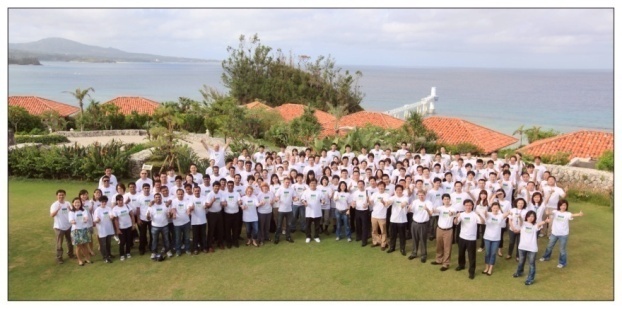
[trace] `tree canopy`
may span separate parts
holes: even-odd
[[[229,94],[241,104],[249,103],[257,99],[265,101],[268,105],[273,107],[286,103],[299,103],[307,105],[326,111],[331,106],[343,106],[346,111],[350,113],[362,110],[360,104],[364,95],[360,90],[358,81],[362,74],[359,70],[352,74],[347,70],[343,70],[335,66],[335,60],[331,57],[320,56],[313,62],[309,56],[302,55],[298,56],[296,62],[293,55],[286,57],[279,48],[274,53],[271,47],[262,44],[256,34],[248,39],[244,35],[240,35],[238,47],[227,47],[229,57],[222,62],[223,71],[222,78],[223,83],[229,90]]]

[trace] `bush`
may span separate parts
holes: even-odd
[[[569,187],[567,194],[567,199],[571,202],[585,202],[594,204],[602,206],[612,206],[613,191],[607,192],[603,192],[597,191],[590,189],[583,185],[574,185],[571,187]]]
[[[63,143],[67,143],[71,141],[65,136],[54,134],[49,135],[41,135],[37,136],[27,135],[16,135],[15,140],[17,144],[28,143],[38,143],[46,145],[49,145]]]
[[[542,163],[547,164],[562,165],[566,165],[570,162],[569,158],[571,154],[568,152],[558,152],[552,155],[542,155],[540,156],[542,161]],[[523,160],[527,162],[533,162],[534,160],[534,156],[529,154],[523,154]]]
[[[614,156],[613,151],[609,150],[603,153],[596,163],[596,168],[599,170],[611,171],[612,173],[614,170]]]
[[[461,143],[453,145],[444,145],[447,151],[452,153],[453,154],[459,153],[462,154],[469,152],[474,155],[482,154],[483,150],[477,146],[471,143],[465,142],[466,143]]]

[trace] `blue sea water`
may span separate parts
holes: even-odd
[[[530,127],[534,125],[566,132],[585,128],[612,131],[614,122],[613,111],[614,106],[613,71],[579,70],[491,69],[465,68],[414,68],[379,66],[342,66],[351,71],[359,70],[364,74],[359,83],[365,96],[361,105],[367,110],[384,111],[417,101],[429,94],[431,86],[437,88],[438,101],[436,105],[436,115],[459,117],[510,135],[521,124]],[[71,104],[75,104],[73,96],[62,91],[72,91],[78,88],[92,87],[96,90],[92,95],[93,99],[104,102],[119,96],[141,96],[158,101],[176,101],[181,96],[202,100],[199,90],[204,84],[225,91],[220,79],[222,72],[220,63],[87,63],[43,62],[41,66],[8,66],[8,95],[33,95]]]

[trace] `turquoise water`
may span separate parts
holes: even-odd
[[[613,71],[565,70],[466,69],[458,68],[406,68],[383,66],[343,66],[351,71],[361,70],[364,74],[360,82],[361,90],[366,94],[361,106],[368,110],[384,111],[417,101],[430,93],[430,87],[436,87],[439,99],[436,105],[437,115],[460,117],[490,128],[509,134],[522,124],[527,127],[538,125],[544,129],[551,128],[564,132],[568,132],[583,128],[613,131]],[[118,96],[142,96],[158,101],[176,101],[178,97],[183,96],[198,100],[203,99],[198,91],[204,83],[220,90],[225,90],[220,81],[222,71],[219,63],[192,64],[180,63],[82,63],[44,62],[42,66],[9,66],[8,95],[35,95],[62,102],[73,104],[75,99],[64,91],[72,91],[78,88],[92,87],[96,90],[92,95],[94,99],[103,102]]]

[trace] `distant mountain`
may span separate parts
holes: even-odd
[[[132,53],[113,48],[106,48],[84,44],[71,40],[60,38],[47,38],[35,42],[25,43],[9,43],[9,59],[36,58],[41,61],[67,61],[90,62],[214,62],[218,60],[211,60],[177,57],[173,57],[149,54],[137,53]]]

